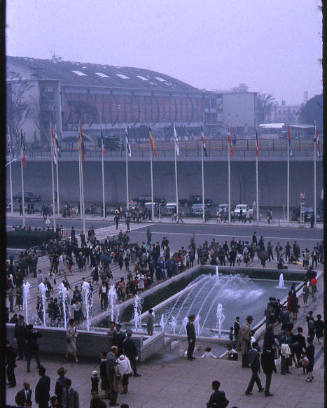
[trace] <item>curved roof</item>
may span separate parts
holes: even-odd
[[[29,76],[25,79],[54,79],[59,80],[66,85],[93,86],[98,86],[112,88],[149,90],[154,91],[154,90],[199,92],[200,91],[190,85],[164,74],[149,70],[140,68],[116,66],[64,61],[58,58],[50,60],[21,57],[15,57],[7,56],[7,74],[11,70],[19,67]]]

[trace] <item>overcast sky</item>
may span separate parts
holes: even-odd
[[[321,31],[321,14],[318,8],[319,0],[9,0],[7,4],[7,55],[50,58],[54,49],[56,54],[66,60],[148,68],[170,75],[199,88],[225,90],[243,83],[249,86],[249,90],[272,94],[279,101],[284,98],[288,104],[302,103],[304,91],[308,91],[310,97],[321,92],[321,66],[318,60],[322,54]]]

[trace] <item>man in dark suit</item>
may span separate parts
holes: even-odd
[[[134,377],[140,377],[141,375],[142,374],[138,374],[136,364],[136,362],[138,358],[138,352],[135,341],[132,338],[132,332],[131,330],[127,330],[127,338],[124,339],[123,344],[123,351],[130,361],[130,362]]]
[[[259,377],[258,374],[260,371],[260,357],[259,350],[257,342],[254,342],[248,354],[248,360],[250,367],[252,371],[252,375],[246,391],[245,394],[247,395],[251,395],[253,389],[254,383],[256,383],[260,392],[262,392],[263,388]]]
[[[26,346],[27,368],[27,372],[30,372],[30,364],[33,354],[35,358],[37,363],[37,367],[40,368],[39,351],[38,338],[42,336],[41,335],[38,331],[33,329],[33,325],[29,324],[26,328]]]
[[[7,340],[5,348],[7,370],[8,388],[12,388],[16,386],[16,381],[15,374],[14,370],[16,366],[16,358],[17,354],[15,350],[10,344]]]
[[[186,326],[186,327],[188,342],[187,358],[188,360],[192,360],[194,359],[193,354],[195,346],[196,336],[196,334],[194,324],[195,317],[194,315],[190,315],[188,318],[189,320]]]
[[[211,394],[209,402],[207,404],[207,408],[226,408],[229,402],[226,397],[224,391],[220,391],[219,389],[220,385],[220,381],[213,381],[212,383],[212,387],[213,393]]]
[[[32,392],[30,389],[30,385],[28,382],[24,382],[24,388],[16,394],[15,401],[18,407],[19,408],[24,408],[28,406],[32,406],[32,402],[31,395],[32,397]]]
[[[17,344],[18,360],[22,360],[24,356],[25,350],[25,338],[26,326],[24,320],[24,316],[20,315],[18,321],[15,326],[14,334]]]
[[[39,408],[48,408],[48,404],[50,396],[50,377],[46,375],[45,376],[46,371],[45,367],[41,366],[39,369],[39,372],[40,378],[36,386],[35,391],[35,400],[36,402],[39,406]]]
[[[240,318],[241,317],[237,316],[234,323],[234,341],[237,343],[239,331],[240,331]]]

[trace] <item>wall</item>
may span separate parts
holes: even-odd
[[[243,127],[246,125],[249,127],[255,127],[255,103],[256,93],[223,93],[223,121],[231,127]]]
[[[259,162],[259,202],[261,206],[279,207],[286,203],[286,162]],[[231,161],[231,186],[233,203],[244,202],[250,204],[255,200],[255,162],[241,162]],[[290,169],[290,206],[296,206],[299,202],[299,193],[305,192],[307,205],[313,206],[313,162],[292,162]],[[205,167],[205,196],[212,199],[216,202],[223,203],[228,201],[227,168],[227,162],[206,162]],[[39,193],[44,200],[51,200],[51,169],[50,162],[36,162],[29,161],[26,165],[24,173],[25,177],[25,191]],[[126,198],[125,169],[125,162],[112,162],[106,161],[105,166],[106,202],[125,202]],[[174,162],[162,162],[155,160],[153,165],[154,177],[154,197],[164,198],[173,202],[175,193]],[[201,162],[178,162],[179,198],[187,198],[192,194],[201,194]],[[68,201],[79,201],[78,161],[72,162],[60,162],[59,171],[59,178],[61,202]],[[150,194],[150,171],[148,162],[131,162],[129,164],[129,176],[130,198]],[[101,162],[85,162],[84,168],[85,198],[87,202],[102,202],[101,167]],[[20,163],[13,163],[13,186],[14,194],[21,190],[20,173]],[[317,200],[318,206],[322,185],[322,165],[320,161],[317,165]],[[7,196],[9,199],[9,172],[7,172]]]

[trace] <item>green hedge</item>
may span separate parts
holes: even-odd
[[[20,248],[27,249],[34,246],[40,246],[48,241],[52,239],[58,238],[58,234],[52,231],[31,231],[20,230],[16,231],[11,231],[7,232],[6,236],[7,242],[7,248]]]

